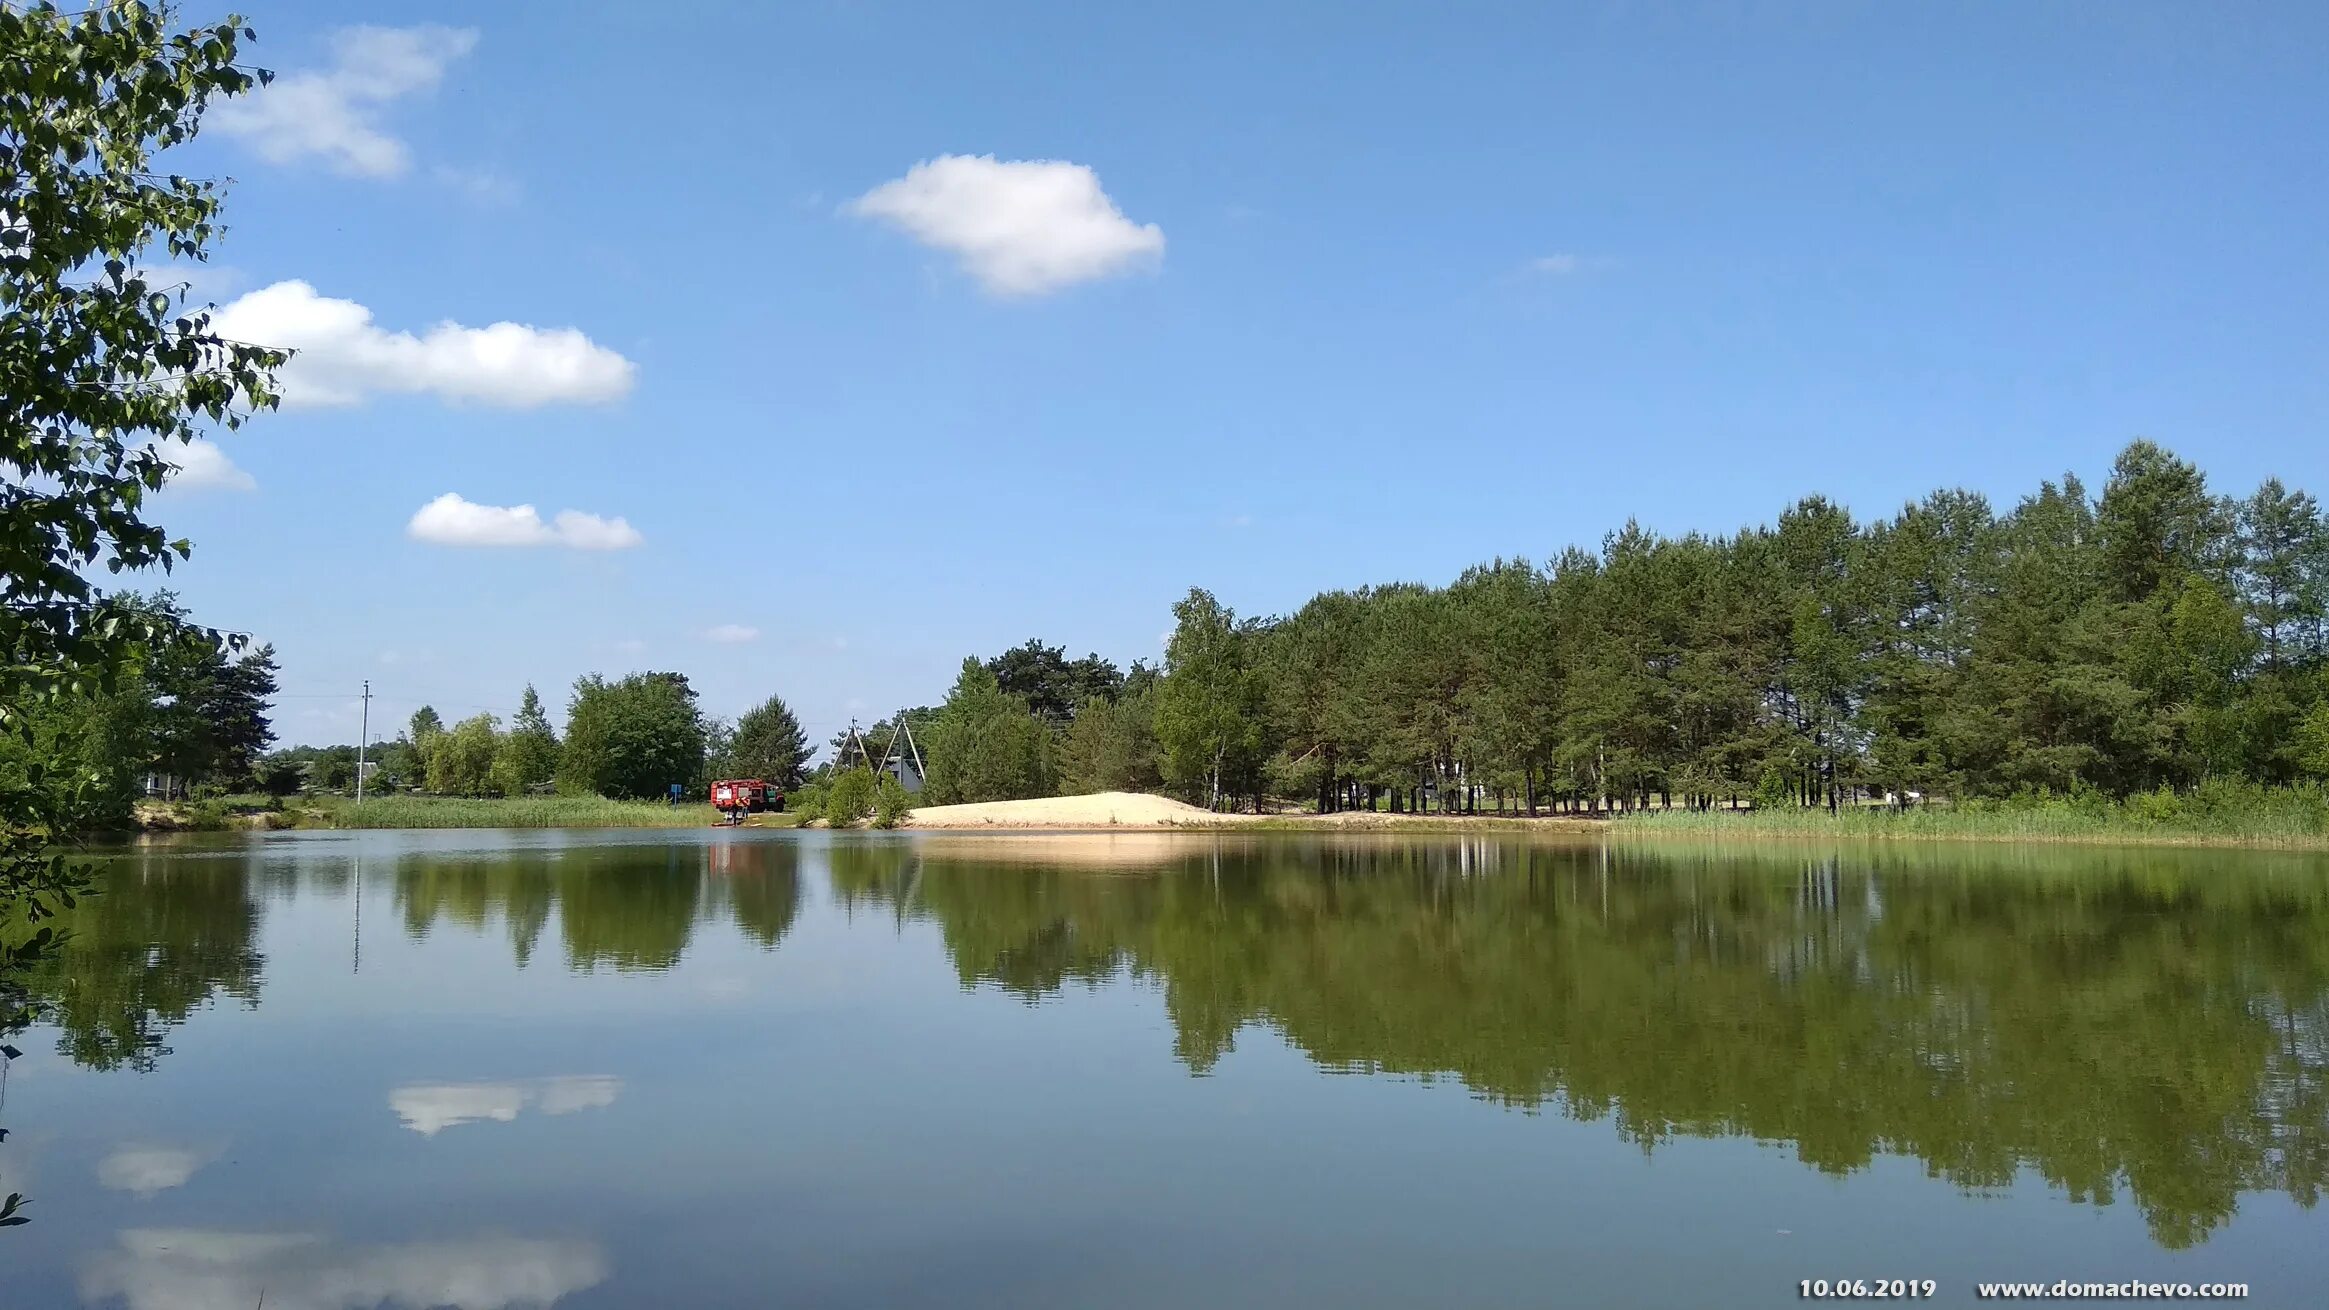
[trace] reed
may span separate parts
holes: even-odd
[[[461,828],[688,828],[712,826],[720,816],[709,804],[670,805],[655,801],[620,801],[594,797],[532,796],[501,799],[410,796],[367,798],[360,806],[344,798],[308,803],[303,817],[322,827],[384,829]],[[790,814],[754,815],[755,826],[795,827],[800,816]]]
[[[2093,792],[2066,794],[2033,793],[2000,800],[1977,800],[1898,811],[1880,807],[1850,807],[1836,812],[1791,809],[1737,812],[1645,811],[1620,818],[1610,826],[1617,837],[1691,836],[1714,837],[1925,839],[2290,847],[2329,847],[2329,788],[2315,782],[2277,788],[2242,782],[2209,782],[2184,791],[2162,789],[2117,799]]]

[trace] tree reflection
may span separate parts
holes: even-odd
[[[257,1004],[263,959],[255,946],[259,915],[240,861],[166,862],[149,852],[115,859],[101,869],[97,893],[55,921],[69,937],[64,948],[21,974],[16,983],[58,1033],[58,1050],[84,1068],[149,1070],[168,1052],[168,1032],[223,993],[251,1006]]]
[[[2084,1203],[2132,1199],[2163,1245],[2188,1246],[2227,1222],[2242,1191],[2272,1190],[2313,1206],[2329,1173],[2329,882],[2318,859],[2153,851],[1891,848],[1851,854],[1363,839],[835,840],[617,843],[475,855],[408,854],[379,862],[407,933],[503,934],[523,965],[556,919],[568,969],[661,970],[678,963],[700,921],[729,919],[762,949],[784,942],[802,910],[803,861],[823,857],[842,910],[933,923],[963,986],[996,988],[1030,1002],[1134,974],[1159,987],[1179,1060],[1203,1074],[1254,1027],[1275,1033],[1327,1069],[1458,1080],[1480,1098],[1526,1111],[1605,1121],[1647,1152],[1676,1137],[1741,1136],[1788,1144],[1806,1164],[1839,1175],[1894,1153],[1965,1189],[2000,1189],[2028,1170]],[[53,1013],[63,1053],[91,1068],[152,1068],[174,1026],[221,995],[257,1002],[259,899],[295,894],[263,861],[125,858],[69,922],[74,941],[20,984]]]
[[[906,869],[834,867],[841,894],[937,922],[962,978],[1032,998],[1131,971],[1161,985],[1182,1060],[1205,1072],[1249,1025],[1270,1028],[1327,1068],[1458,1078],[1479,1097],[1611,1122],[1646,1151],[1675,1136],[1742,1135],[1791,1143],[1805,1163],[1840,1174],[1898,1152],[1963,1188],[2002,1188],[2026,1167],[2082,1202],[2130,1194],[2163,1245],[2188,1246],[2230,1218],[2241,1190],[2273,1189],[2313,1205],[2329,1166],[2329,896],[2317,865],[2274,872],[2255,858],[2149,853],[1890,851],[1854,857],[1492,846],[1256,842],[1188,855],[1142,876],[1023,867],[1004,878],[990,861],[933,853]]]
[[[350,894],[353,862],[342,858],[298,862],[186,857],[165,847],[118,857],[100,868],[98,892],[56,921],[68,943],[40,966],[8,975],[9,994],[57,1030],[59,1052],[85,1068],[150,1070],[169,1051],[168,1032],[222,995],[256,1006],[265,962],[257,947],[262,899],[293,896],[305,889]],[[372,866],[389,881],[401,925],[416,940],[447,923],[473,933],[502,932],[521,968],[532,959],[553,916],[558,920],[567,967],[577,970],[667,970],[682,958],[700,919],[731,916],[748,939],[772,949],[788,934],[802,901],[798,852],[790,842],[753,842],[722,848],[647,845],[391,858]]]
[[[530,963],[545,927],[555,915],[564,944],[566,965],[573,970],[661,971],[681,961],[699,922],[731,918],[746,937],[764,948],[776,947],[790,930],[801,902],[800,853],[795,841],[718,841],[707,845],[624,844],[494,852],[489,856],[406,856],[393,863],[395,898],[408,933],[423,938],[441,921],[477,933],[498,929],[507,934],[520,967]]]
[[[498,925],[507,935],[520,968],[530,962],[555,902],[552,860],[536,852],[504,852],[492,858],[409,858],[394,862],[392,874],[395,898],[408,935],[424,939],[436,923],[443,920],[479,934]]]
[[[789,932],[800,909],[801,895],[799,846],[791,841],[769,842],[728,842],[716,843],[705,848],[705,863],[712,880],[715,905],[728,913],[749,939],[766,949],[774,949]]]

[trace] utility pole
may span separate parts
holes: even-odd
[[[370,697],[368,678],[363,683],[361,720],[356,778],[355,803],[360,806],[363,799],[366,752],[368,744],[368,710]]]

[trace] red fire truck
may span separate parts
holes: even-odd
[[[709,791],[711,802],[730,823],[740,823],[747,814],[765,812],[784,812],[785,794],[775,785],[759,779],[717,780],[711,784]]]

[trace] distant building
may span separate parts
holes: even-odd
[[[923,762],[905,713],[902,709],[896,719],[897,725],[878,770],[897,780],[908,794],[919,794],[924,786]]]
[[[913,758],[894,748],[888,758],[883,761],[880,771],[896,779],[905,791],[911,794],[918,794],[923,790],[924,778],[917,758]]]

